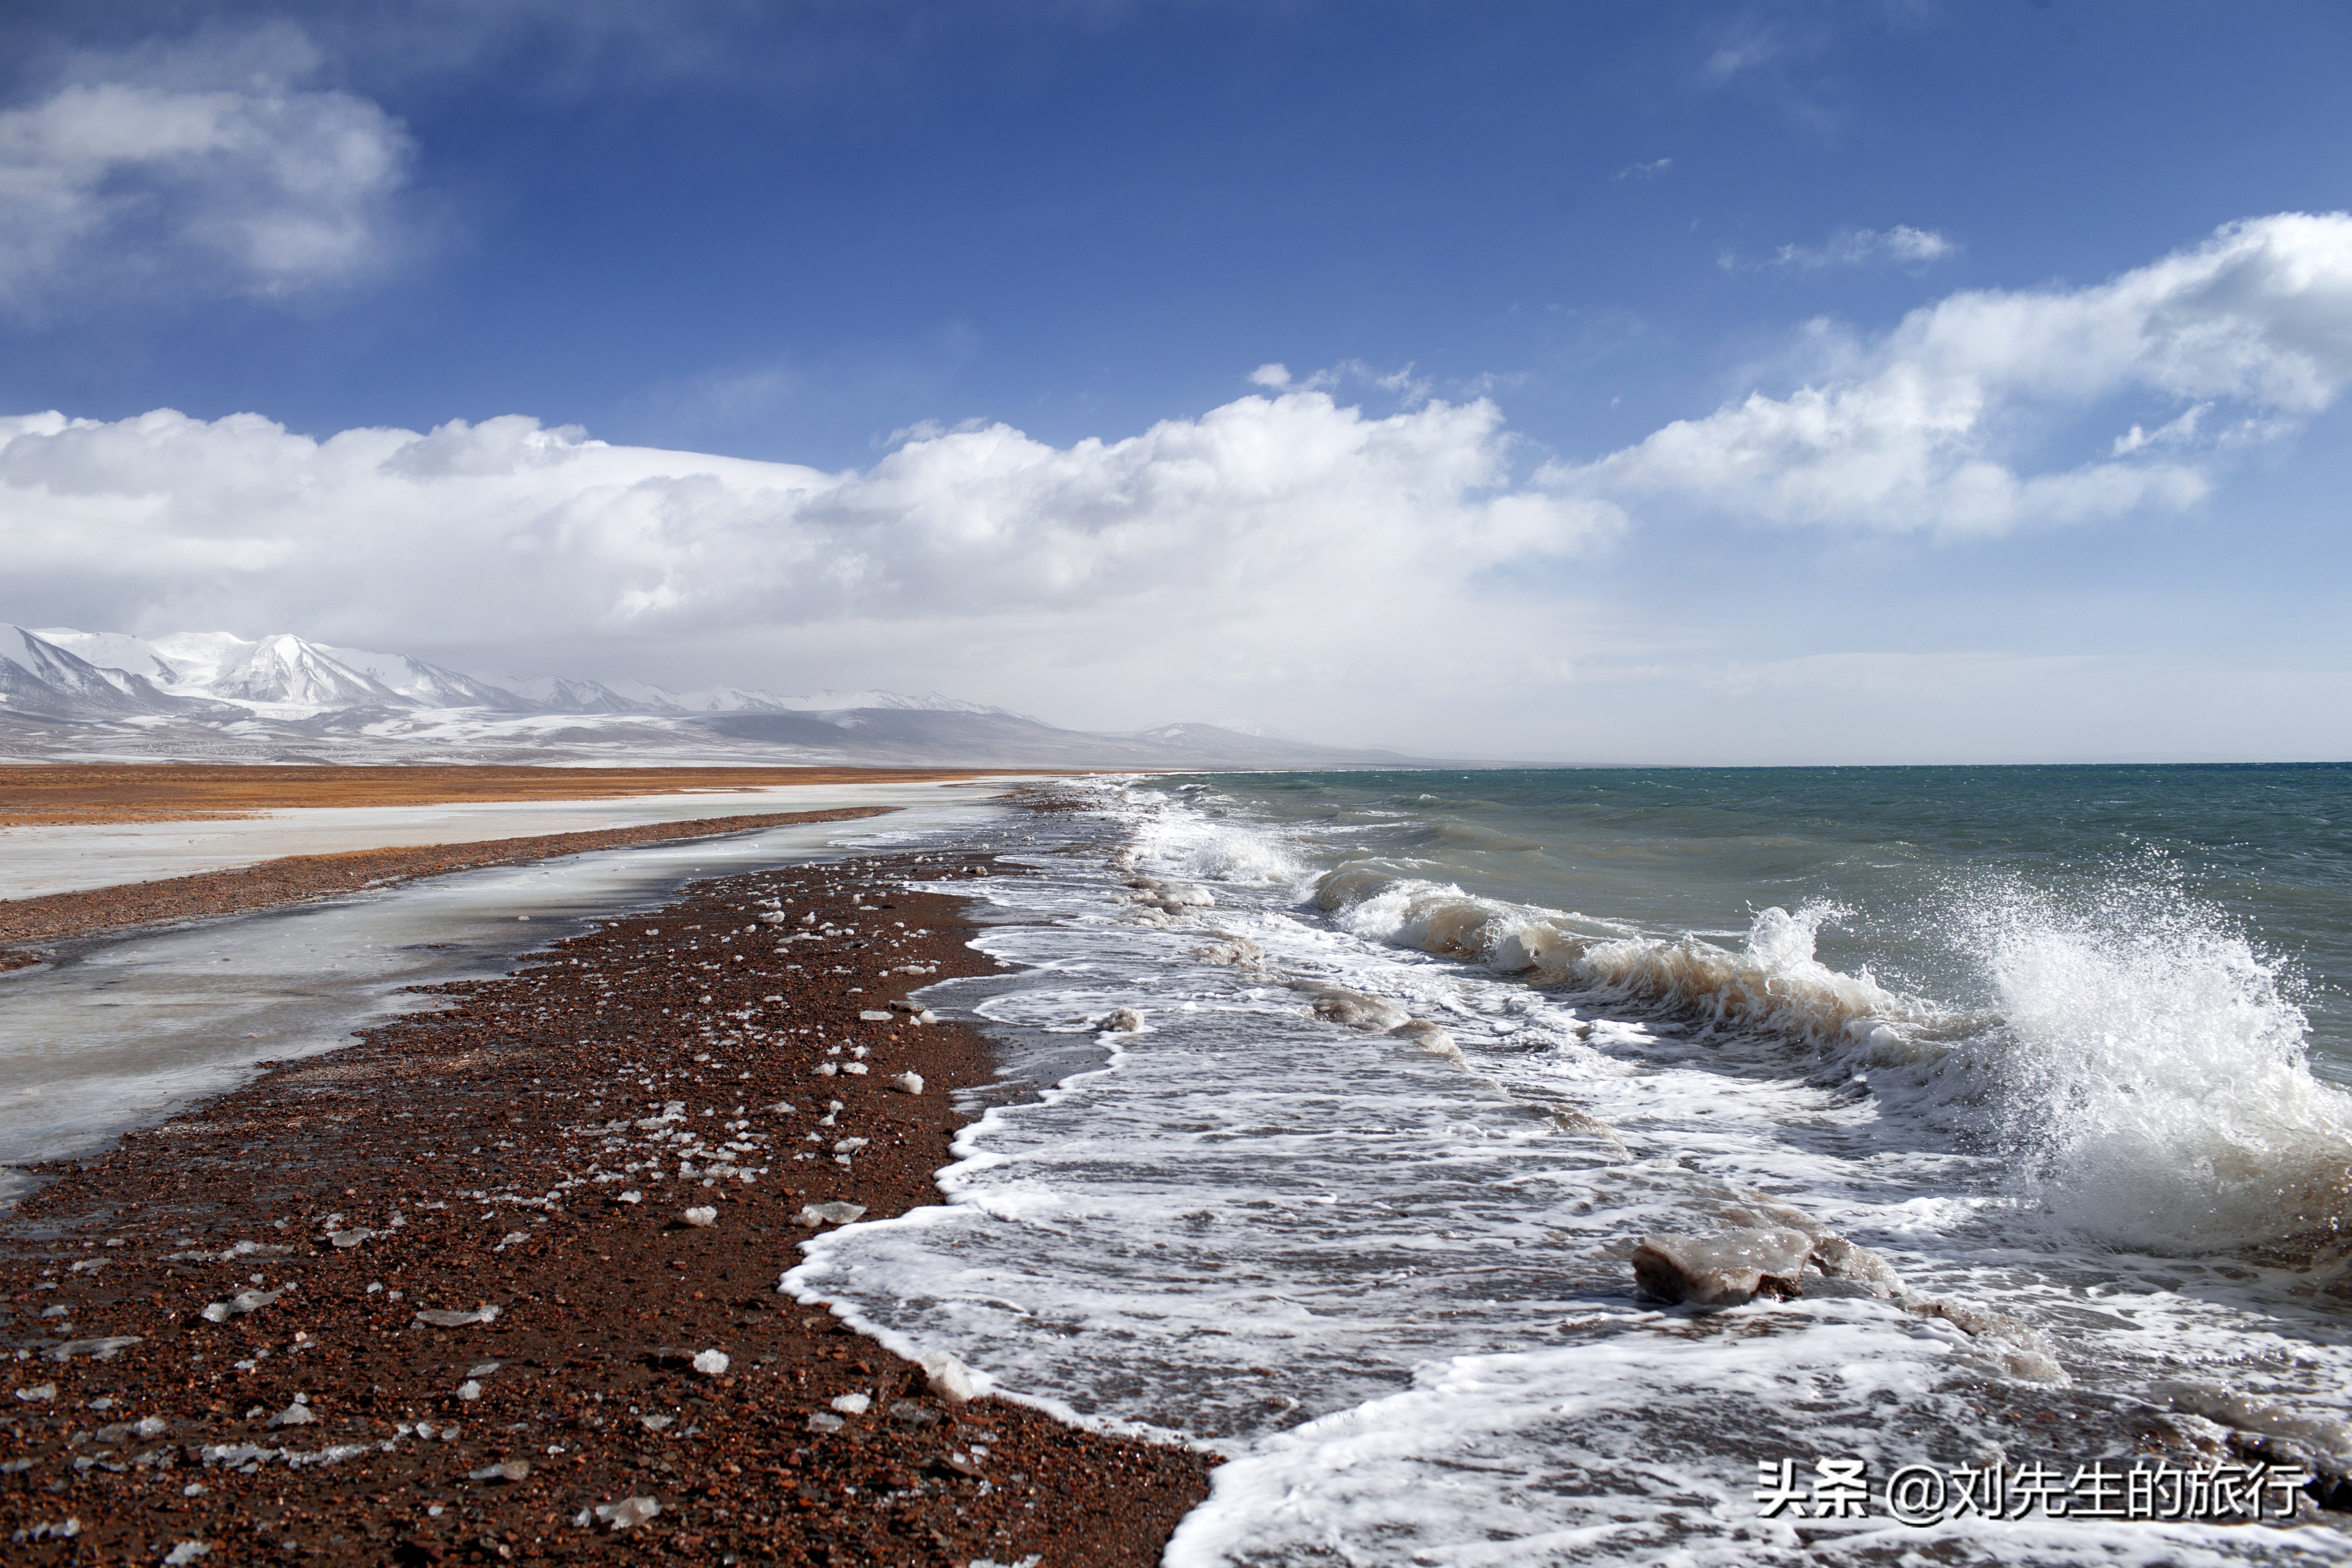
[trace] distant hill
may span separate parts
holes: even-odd
[[[645,683],[460,672],[410,657],[318,644],[287,633],[248,641],[227,633],[184,633],[149,638],[73,629],[0,627],[0,755],[18,758],[185,757],[194,760],[444,761],[730,760],[883,765],[1294,769],[1429,765],[1399,753],[1332,748],[1195,722],[1114,734],[1065,730],[1024,714],[934,693],[919,697],[875,689],[789,697],[727,685],[680,693]]]

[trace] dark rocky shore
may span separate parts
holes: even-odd
[[[985,970],[954,898],[904,891],[906,882],[992,874],[986,859],[895,857],[703,881],[675,906],[560,943],[507,979],[450,988],[452,1006],[372,1031],[342,1052],[282,1067],[200,1110],[128,1138],[109,1156],[57,1169],[0,1230],[0,1326],[10,1363],[0,1402],[0,1531],[12,1563],[425,1562],[676,1557],[713,1563],[1149,1564],[1208,1484],[1203,1455],[1076,1431],[1021,1405],[954,1397],[955,1369],[933,1376],[776,1289],[825,1204],[853,1204],[876,1218],[930,1202],[958,1121],[949,1093],[993,1079],[984,1042],[954,1022],[919,1024],[887,1004],[933,979]]]

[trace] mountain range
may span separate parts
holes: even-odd
[[[925,765],[1297,768],[1427,765],[1394,753],[1340,750],[1193,722],[1117,734],[1064,730],[1030,716],[949,697],[866,690],[792,696],[722,685],[681,693],[646,683],[458,671],[411,657],[327,645],[283,633],[249,640],[226,633],[181,633],[145,638],[117,633],[0,626],[0,756],[26,759],[179,758],[211,761],[734,761]]]

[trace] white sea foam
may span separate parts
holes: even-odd
[[[1537,986],[1572,984],[1606,993],[1614,999],[1673,1007],[1716,1024],[1777,1030],[1807,1038],[1843,1035],[1856,1021],[1925,1021],[1922,1005],[1882,987],[1868,975],[1843,974],[1817,962],[1813,943],[1822,924],[1846,912],[1829,903],[1808,904],[1793,914],[1774,906],[1756,915],[1743,947],[1729,950],[1693,935],[1671,941],[1633,933],[1619,924],[1580,914],[1474,896],[1454,886],[1392,875],[1378,866],[1350,865],[1328,873],[1316,883],[1316,901],[1343,928],[1364,937],[1487,966]]]
[[[2134,1451],[2181,1379],[2231,1385],[2199,1406],[2315,1430],[2346,1420],[2352,1358],[2291,1272],[2219,1258],[2133,1257],[2029,1218],[2089,1189],[2054,1166],[2019,1186],[2014,1139],[2063,1121],[2026,1109],[2081,1102],[2084,1090],[2011,1070],[2028,1041],[2064,1037],[2066,1006],[2038,1012],[1992,987],[1962,1009],[1822,963],[1824,906],[1758,916],[1743,942],[1664,937],[1567,912],[1475,897],[1402,863],[1371,866],[1326,913],[1303,901],[1314,864],[1357,830],[1323,825],[1253,847],[1245,817],[1096,784],[1093,814],[1045,819],[1030,876],[982,885],[1017,918],[985,928],[978,945],[1018,967],[941,989],[995,1025],[1014,1058],[1062,1061],[1083,1041],[1117,1053],[1028,1102],[1001,1105],[962,1133],[941,1209],[817,1237],[791,1284],[908,1346],[983,1367],[1001,1391],[1086,1420],[1176,1432],[1232,1458],[1171,1552],[1175,1564],[1736,1563],[1901,1555],[2022,1563],[2340,1560],[2348,1544],[2336,1531],[2016,1524],[1913,1533],[1885,1523],[1827,1538],[1756,1516],[1756,1461],[1779,1454],[1967,1464],[1988,1447],[2061,1465]],[[1884,1254],[1913,1291],[1992,1310],[2046,1335],[2074,1383],[2010,1384],[2011,1363],[1957,1323],[1815,1285],[1807,1299],[1699,1318],[1634,1299],[1626,1258],[1643,1234],[1728,1225],[1780,1202]],[[1339,991],[1443,1022],[1457,1058],[1315,1013]],[[1217,902],[1137,921],[1125,883],[1138,876],[1212,885]],[[2027,953],[2050,922],[2021,905],[2013,921],[1953,934],[1963,954]],[[1090,1023],[1118,1005],[1147,1011],[1151,1032],[1097,1036]],[[2255,1039],[2286,1027],[2251,979]],[[2021,998],[2061,968],[2018,959]],[[1089,831],[1126,835],[1097,862],[1082,852]]]
[[[1423,1368],[1412,1388],[1271,1436],[1213,1474],[1212,1498],[1183,1521],[1164,1558],[1168,1568],[1215,1568],[1321,1562],[1512,1568],[1588,1563],[1706,1565],[1924,1561],[2017,1563],[2222,1563],[2271,1554],[2314,1563],[2352,1550],[2352,1536],[2326,1527],[2284,1533],[2202,1525],[2117,1524],[2100,1520],[1960,1521],[1921,1531],[1879,1517],[1836,1525],[1789,1514],[1760,1518],[1753,1465],[1733,1472],[1720,1462],[1727,1449],[1769,1458],[1790,1452],[1790,1412],[1803,1409],[1883,1476],[1903,1463],[1970,1463],[1963,1403],[1951,1391],[1944,1343],[1884,1333],[1872,1310],[1843,1304],[1770,1340],[1732,1331],[1697,1337],[1636,1321],[1600,1343],[1457,1359]]]
[[[2158,884],[2126,883],[2072,906],[2013,885],[1976,887],[1948,914],[1948,938],[1989,999],[1981,1007],[1923,999],[1821,963],[1814,952],[1821,927],[1852,912],[1826,901],[1760,910],[1738,949],[1697,938],[1604,932],[1594,917],[1489,899],[1369,863],[1346,864],[1316,881],[1316,900],[1339,927],[1365,938],[1482,965],[1535,986],[1569,986],[1599,999],[1662,1008],[1712,1027],[1764,1032],[1813,1047],[1912,1109],[1931,1111],[1956,1130],[1993,1139],[2012,1157],[2017,1197],[2063,1224],[2116,1244],[2159,1250],[2215,1250],[2270,1242],[2332,1251],[2352,1216],[2352,1097],[2314,1078],[2304,1053],[2307,1023],[2274,961],[2259,954],[2222,915]]]

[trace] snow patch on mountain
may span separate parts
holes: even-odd
[[[915,696],[877,689],[789,695],[720,684],[681,693],[635,679],[604,682],[556,676],[521,678],[498,671],[463,672],[405,655],[315,643],[289,633],[249,640],[226,632],[183,632],[152,637],[51,626],[18,635],[42,643],[51,654],[28,654],[16,661],[20,679],[53,691],[43,711],[85,700],[107,706],[106,700],[88,697],[80,669],[97,669],[119,695],[131,692],[126,681],[142,680],[152,694],[239,703],[269,719],[311,718],[340,710],[367,709],[481,709],[510,713],[611,714],[696,714],[840,712],[866,708],[1020,717],[1005,710],[935,693]]]
[[[1068,731],[1010,710],[932,692],[918,696],[872,689],[785,695],[723,684],[681,692],[646,683],[463,672],[406,656],[311,642],[289,633],[249,640],[222,631],[152,637],[0,626],[0,755],[68,760],[205,756],[222,760],[632,762],[731,760],[812,764],[1028,766],[1277,767],[1410,764],[1391,753],[1350,752],[1212,725],[1179,723],[1122,735]]]

